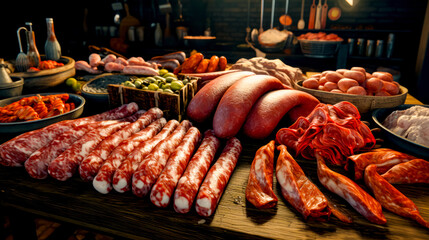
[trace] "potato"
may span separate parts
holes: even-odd
[[[347,91],[348,94],[361,95],[366,95],[367,93],[365,89],[363,87],[359,86],[352,86],[354,87],[350,87]]]
[[[325,76],[325,77],[329,83],[330,82],[338,83],[338,81],[344,77],[343,75],[337,72],[333,72],[334,71],[327,73]]]
[[[340,90],[344,92],[347,92],[348,89],[354,86],[359,86],[359,84],[356,80],[348,78],[343,78],[337,83]]]
[[[346,69],[337,69],[336,72],[342,74],[343,76],[345,72],[350,70]]]
[[[321,77],[319,80],[319,85],[324,85],[327,81],[326,77]]]
[[[373,77],[372,74],[368,73],[366,73],[366,79],[369,79]]]
[[[371,74],[373,75],[371,76],[376,77],[382,80],[390,82],[393,82],[393,78],[392,74],[391,74],[387,72],[375,72]]]
[[[324,85],[324,90],[326,91],[330,91],[334,89],[338,89],[337,83],[331,82],[326,82]]]
[[[353,67],[349,70],[358,71],[359,71],[365,74],[366,74],[366,72],[365,68],[361,67]]]
[[[302,84],[303,87],[311,89],[318,89],[319,85],[319,83],[317,79],[313,78],[309,78],[309,79],[304,80]]]
[[[366,88],[367,90],[372,92],[375,93],[379,92],[383,87],[383,81],[381,79],[375,78],[374,77],[369,79],[366,82]]]
[[[340,93],[344,94],[344,92],[339,89],[333,89],[329,92],[334,93]]]
[[[366,77],[365,74],[359,71],[351,70],[344,72],[344,77],[349,78],[356,80],[359,84],[361,84],[365,81]]]
[[[321,74],[321,77],[325,77],[328,73],[334,72],[336,71],[329,70],[325,70],[327,71],[323,71]]]
[[[379,91],[379,92],[374,95],[376,96],[391,96],[389,93],[384,90],[383,90]]]
[[[321,74],[315,74],[310,77],[311,78],[315,78],[319,80],[321,78]]]
[[[383,90],[384,90],[390,94],[391,95],[395,95],[399,94],[400,90],[398,84],[395,82],[382,81],[383,83]]]

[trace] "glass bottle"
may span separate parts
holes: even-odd
[[[47,39],[45,45],[45,52],[46,58],[47,60],[51,60],[58,61],[61,57],[61,48],[55,34],[54,27],[53,18],[46,18],[47,30]]]
[[[32,29],[32,23],[30,22],[25,22],[27,23],[25,24],[29,26],[29,30],[25,33],[27,33],[27,41],[28,45],[27,54],[29,61],[29,67],[38,67],[41,60],[40,59],[40,55],[37,48],[36,44],[34,31]]]

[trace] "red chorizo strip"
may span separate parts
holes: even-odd
[[[216,153],[220,145],[220,141],[215,135],[213,130],[207,130],[204,134],[204,138],[200,146],[188,164],[185,171],[179,180],[174,195],[174,208],[176,212],[181,213],[185,213],[189,212],[196,196],[199,188],[205,176],[208,171]]]
[[[179,146],[176,148],[169,158],[166,165],[162,171],[156,182],[153,186],[150,195],[150,199],[152,203],[158,207],[167,207],[170,202],[170,200],[178,181],[185,169],[195,149],[196,149],[201,137],[200,131],[196,127],[191,127],[187,132]]]
[[[101,127],[89,132],[77,141],[69,148],[58,156],[55,160],[52,161],[48,168],[48,173],[53,177],[58,180],[64,181],[72,177],[79,165],[82,160],[104,139],[108,136],[119,130],[129,123],[127,122],[122,122],[103,127]]]
[[[228,138],[234,136],[238,133],[245,121],[247,116],[255,102],[257,101],[260,96],[269,91],[279,89],[289,88],[275,77],[268,75],[255,75],[240,79],[231,86],[228,89],[222,97],[218,105],[213,118],[213,126],[216,136],[223,138]]]
[[[38,179],[45,179],[48,175],[48,168],[49,164],[76,141],[88,132],[100,126],[112,124],[118,121],[101,121],[99,122],[93,123],[79,126],[65,132],[57,137],[53,140],[47,145],[34,152],[25,162],[25,168],[31,177]]]
[[[427,228],[429,228],[429,222],[423,219],[418,210],[417,206],[408,198],[395,188],[381,176],[377,172],[377,166],[372,164],[366,167],[364,177],[365,184],[371,189],[376,199],[380,202],[383,207],[392,212],[401,216],[412,219],[416,221]]]
[[[237,138],[233,137],[228,140],[224,149],[220,156],[213,166],[211,167],[200,188],[196,200],[196,210],[199,215],[207,217],[213,214],[215,210],[227,184],[238,161],[238,159],[242,149],[242,146],[240,142]]]
[[[361,188],[361,187],[354,182],[348,178],[340,174],[333,171],[326,166],[325,161],[317,150],[315,154],[317,159],[317,172],[319,180],[323,186],[325,186],[327,189],[343,198],[357,211],[368,220],[373,223],[380,224],[385,224],[386,220],[382,212],[382,208],[379,202],[378,202]]]
[[[130,190],[133,175],[140,165],[141,161],[148,155],[159,142],[167,137],[176,129],[179,124],[178,120],[170,120],[158,134],[152,138],[140,143],[135,149],[130,151],[126,151],[126,153],[121,153],[124,151],[119,151],[116,153],[112,153],[112,157],[117,157],[114,155],[119,155],[118,158],[124,158],[121,164],[116,170],[113,176],[112,183],[114,189],[118,192],[125,192]]]
[[[152,152],[143,159],[139,167],[136,171],[133,176],[132,183],[132,187],[133,193],[137,196],[141,197],[147,195],[158,178],[163,169],[164,168],[169,157],[181,142],[184,136],[188,130],[193,125],[188,120],[184,120],[175,130],[172,134],[165,139],[159,142]]]
[[[401,163],[394,166],[382,175],[381,176],[387,181],[391,184],[404,184],[425,183],[429,183],[429,162],[425,160],[421,159],[415,159],[408,162]]]
[[[380,173],[384,173],[393,166],[400,163],[407,162],[415,158],[413,156],[390,149],[386,148],[379,148],[381,149],[376,149],[372,151],[354,155],[348,157],[347,162],[345,168],[346,170],[350,170],[354,167],[354,172],[355,180],[362,179],[364,171],[367,166],[371,164],[377,164],[377,171]]]
[[[280,152],[277,162],[276,169],[276,176],[279,183],[280,184],[283,197],[299,212],[303,215],[304,219],[310,218],[319,219],[329,219],[331,212],[328,206],[328,200],[322,193],[305,175],[305,174],[301,168],[289,153],[285,145],[281,145],[277,147]]]
[[[74,127],[92,122],[104,120],[112,120],[124,118],[138,111],[138,106],[136,103],[132,102],[106,112],[84,118],[73,120],[62,121],[48,126],[41,129],[31,131],[20,135],[0,145],[0,164],[7,166],[21,166],[27,160],[29,156],[37,150],[46,145],[55,138],[66,131],[70,130]]]
[[[79,167],[79,172],[81,177],[84,181],[88,181],[93,180],[94,176],[96,175],[102,164],[113,150],[116,147],[123,141],[128,138],[133,134],[139,131],[147,126],[152,122],[161,117],[162,117],[163,113],[159,108],[151,108],[146,112],[139,117],[136,121],[130,124],[103,140],[81,163]]]
[[[266,145],[258,149],[253,160],[250,171],[245,193],[246,199],[256,207],[259,208],[270,208],[274,207],[277,203],[278,199],[273,190],[273,183],[274,161],[275,140],[272,140]]]

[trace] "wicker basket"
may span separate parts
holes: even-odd
[[[295,88],[302,91],[309,93],[315,97],[321,102],[329,104],[334,104],[343,101],[347,101],[355,105],[358,109],[360,113],[366,113],[379,108],[390,108],[398,106],[404,104],[408,91],[408,89],[400,85],[400,94],[392,96],[367,96],[355,95],[343,93],[333,93],[325,91],[306,88],[301,86],[303,81],[296,82]]]
[[[319,58],[325,58],[334,57],[337,52],[340,45],[342,41],[334,41],[312,40],[307,40],[303,39],[305,40],[299,40],[300,44],[301,50],[305,56]]]

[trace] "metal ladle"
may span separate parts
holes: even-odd
[[[28,30],[24,27],[20,27],[17,31],[18,40],[19,44],[20,52],[17,56],[15,66],[19,72],[25,72],[30,66],[29,60],[27,55],[23,52],[20,34],[20,30],[24,30],[26,31]]]

